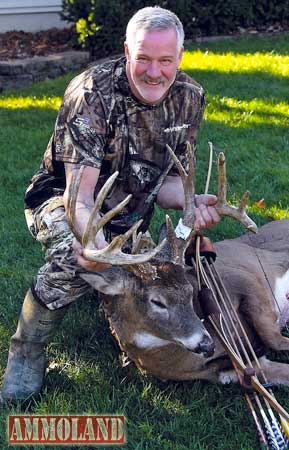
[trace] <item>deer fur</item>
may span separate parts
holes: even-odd
[[[228,383],[237,381],[229,360],[208,322],[202,320],[201,308],[198,302],[196,275],[193,268],[172,263],[162,256],[157,257],[149,262],[155,267],[156,275],[152,280],[146,280],[119,267],[114,267],[101,273],[81,273],[82,278],[89,282],[95,289],[104,294],[104,305],[112,332],[118,341],[120,346],[142,371],[164,380],[184,380],[203,379],[214,382]],[[257,235],[247,234],[234,240],[225,240],[215,244],[217,256],[215,265],[227,289],[235,309],[238,313],[256,349],[262,349],[259,361],[269,382],[289,386],[289,365],[270,361],[265,356],[266,349],[289,351],[289,339],[281,335],[281,330],[289,319],[289,219],[270,223],[261,227]],[[278,309],[274,299],[274,295],[280,305]]]

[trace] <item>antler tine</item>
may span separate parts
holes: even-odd
[[[218,156],[218,198],[221,206],[221,204],[226,204],[227,200],[227,184],[226,171],[226,167],[225,156],[223,152],[220,152]]]
[[[240,212],[243,212],[246,208],[247,203],[249,199],[250,195],[249,191],[245,191],[245,192],[242,197],[240,202],[239,207]]]
[[[173,260],[177,259],[178,251],[177,243],[177,239],[175,233],[174,227],[171,218],[167,215],[166,214],[166,218],[167,238],[170,245],[172,256],[172,260]]]
[[[195,190],[194,184],[195,174],[194,160],[192,146],[188,141],[186,144],[186,152],[188,159],[189,164],[188,173],[186,172],[181,163],[169,145],[166,145],[167,148],[178,169],[180,176],[182,180],[184,190],[185,200],[183,219],[184,225],[191,227],[193,226],[195,219],[195,206],[194,202]]]
[[[117,250],[122,248],[124,244],[137,230],[140,226],[142,224],[143,220],[142,219],[132,225],[133,226],[122,235],[119,235],[114,238],[111,242],[109,246],[110,250]]]
[[[181,218],[175,231],[170,217],[167,214],[166,216],[167,238],[170,245],[171,253],[171,258],[174,263],[183,265],[185,257],[185,252],[191,241],[193,237],[196,233],[194,229],[184,226]],[[185,234],[182,233],[185,232]]]
[[[186,144],[186,150],[188,158],[189,169],[186,186],[185,187],[185,212],[183,220],[184,225],[192,227],[194,223],[195,219],[195,184],[194,186],[195,180],[195,172],[194,157],[193,150],[191,145],[188,141]]]
[[[184,192],[184,202],[183,217],[180,221],[175,231],[171,221],[167,215],[166,219],[166,223],[168,236],[168,240],[170,244],[172,257],[172,261],[177,264],[184,264],[184,257],[186,249],[195,233],[193,228],[195,220],[195,205],[194,201],[195,197],[195,192],[194,181],[195,177],[194,156],[192,147],[188,141],[186,144],[186,152],[188,159],[188,173],[183,167],[181,163],[169,145],[166,146],[170,154],[178,169],[182,181]]]
[[[92,211],[93,217],[90,224],[87,225],[86,228],[83,239],[83,246],[87,248],[95,248],[94,240],[97,233],[103,226],[111,220],[111,218],[118,214],[129,202],[131,198],[131,193],[120,203],[111,210],[102,216],[97,217],[97,213],[100,209],[96,209],[95,215]]]
[[[179,171],[179,173],[183,181],[183,184],[185,181],[186,176],[187,178],[187,174],[185,170],[177,157],[170,146],[167,143],[166,145],[168,152],[169,150],[170,155],[174,161]]]
[[[97,211],[93,216],[93,220],[86,229],[83,239],[83,247],[92,249],[95,248],[95,237],[98,231],[116,215],[127,205],[132,195],[128,195],[125,199],[111,210],[102,216],[97,216]]]
[[[140,245],[143,234],[142,232],[137,233],[137,229],[133,234],[133,242],[131,254],[135,254],[140,251]]]
[[[133,241],[131,254],[135,254],[140,252],[143,253],[151,249],[155,248],[157,244],[154,242],[149,232],[148,231],[144,233],[140,232],[138,234],[135,232],[132,239]]]
[[[226,177],[226,171],[225,156],[223,152],[220,152],[218,159],[218,199],[217,203],[215,207],[220,216],[229,216],[239,221],[249,230],[253,232],[257,232],[257,227],[253,220],[246,214],[245,210],[249,195],[248,191],[245,192],[241,200],[239,207],[235,207],[228,205],[226,197],[227,184]]]
[[[100,217],[99,213],[101,209],[103,202],[106,197],[119,173],[120,172],[116,171],[110,176],[99,192],[96,199],[84,232],[82,239],[82,243],[83,247],[94,248],[95,246],[94,239],[95,241],[95,236],[100,229],[129,202],[131,196],[128,196],[122,203],[112,210],[107,213],[102,217]]]
[[[82,240],[82,236],[78,231],[76,227],[75,214],[77,197],[81,181],[85,167],[83,165],[77,173],[72,172],[72,178],[69,187],[68,205],[66,213],[68,222],[71,230],[74,235],[79,242],[83,241]]]
[[[114,265],[114,264],[121,265],[129,265],[142,264],[150,260],[155,257],[157,253],[161,251],[164,246],[166,242],[166,238],[157,246],[149,252],[142,254],[134,255],[136,254],[128,254],[121,251],[121,248],[126,241],[133,235],[142,222],[142,219],[136,223],[123,235],[116,236],[111,242],[108,246],[101,250],[91,249],[86,248],[83,252],[83,256],[88,259],[92,261],[106,263]]]

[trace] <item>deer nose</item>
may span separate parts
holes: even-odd
[[[205,357],[208,357],[213,355],[215,349],[214,342],[210,336],[207,331],[199,331],[187,337],[184,337],[173,340],[177,343],[181,345],[191,352],[201,354]]]
[[[210,336],[205,334],[202,340],[199,344],[195,351],[197,353],[202,353],[204,357],[209,357],[213,355],[215,350],[215,347],[214,342]]]

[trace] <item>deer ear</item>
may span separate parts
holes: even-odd
[[[123,294],[125,290],[125,276],[124,271],[118,270],[113,269],[109,269],[102,272],[84,272],[79,274],[81,278],[89,284],[95,289],[100,292],[104,294],[114,296]]]

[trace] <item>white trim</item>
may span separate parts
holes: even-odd
[[[9,14],[30,14],[37,13],[56,12],[60,12],[62,9],[62,4],[61,0],[44,0],[46,1],[40,0],[0,0],[0,15]]]
[[[51,6],[52,7],[44,6],[42,7],[34,7],[28,8],[30,7],[16,8],[14,9],[10,8],[0,9],[0,15],[10,15],[25,14],[46,13],[48,12],[57,13],[61,11],[61,7]]]
[[[0,7],[7,6],[13,7],[18,7],[29,6],[27,7],[36,6],[47,5],[51,6],[52,5],[56,5],[61,6],[62,4],[62,0],[0,0]]]
[[[62,10],[62,0],[0,0],[0,33],[9,31],[18,30],[29,32],[35,32],[55,27],[60,28],[64,28],[68,26],[67,22],[61,20],[60,13]]]

